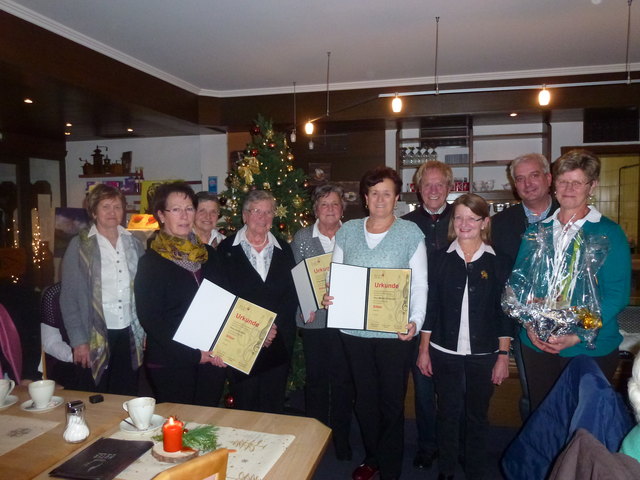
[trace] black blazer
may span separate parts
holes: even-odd
[[[430,261],[429,270],[429,285],[426,321],[423,330],[431,331],[431,341],[449,350],[456,351],[460,324],[461,308],[465,285],[468,279],[469,327],[471,350],[472,354],[496,352],[499,345],[499,337],[514,336],[514,324],[503,312],[500,305],[501,293],[510,271],[507,258],[501,254],[493,255],[486,252],[477,260],[466,265],[455,250],[449,253],[444,249],[435,253]]]
[[[278,240],[280,248],[273,248],[273,255],[266,281],[263,281],[251,264],[240,244],[233,246],[235,235],[222,240],[217,249],[219,254],[229,282],[229,291],[238,296],[276,313],[277,336],[271,346],[262,349],[250,374],[258,373],[289,362],[292,354],[296,331],[295,316],[297,308],[297,299],[291,271],[295,264],[292,250],[286,242]],[[232,374],[239,377],[245,376],[241,372],[233,370]]]
[[[495,248],[508,256],[510,261],[510,268],[512,268],[517,257],[522,237],[529,225],[522,202],[494,215],[491,219],[491,233],[492,243]],[[555,199],[552,199],[552,204],[548,215],[552,215],[559,206]]]
[[[151,364],[177,367],[198,366],[201,356],[200,351],[172,340],[199,287],[193,273],[164,258],[149,248],[139,261],[137,273],[134,281],[137,315],[147,335],[145,355],[145,362]],[[207,245],[208,259],[202,266],[202,276],[223,288],[228,289],[216,250]]]

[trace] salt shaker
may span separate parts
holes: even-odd
[[[63,437],[66,442],[73,443],[78,443],[84,441],[89,435],[90,431],[85,419],[85,406],[83,402],[79,400],[75,401],[69,402],[66,405],[66,426]]]

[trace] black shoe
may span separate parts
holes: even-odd
[[[413,464],[414,468],[424,470],[430,469],[436,456],[437,456],[436,452],[430,452],[430,453],[422,451],[418,451],[414,457]]]

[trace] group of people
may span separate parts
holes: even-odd
[[[115,189],[100,184],[88,194],[88,208],[94,224],[71,241],[63,261],[60,305],[74,363],[81,366],[95,390],[135,395],[138,369],[144,363],[156,400],[217,406],[227,380],[237,408],[276,413],[283,412],[287,377],[297,330],[302,338],[306,371],[306,413],[331,427],[337,458],[350,461],[349,429],[353,410],[357,416],[366,456],[353,473],[353,480],[368,480],[378,474],[382,480],[400,478],[404,445],[404,404],[409,372],[414,376],[418,446],[413,466],[428,469],[438,457],[439,478],[451,478],[462,456],[467,478],[485,478],[489,403],[494,389],[509,376],[508,361],[512,347],[523,381],[522,415],[538,406],[570,357],[583,354],[594,357],[610,380],[615,370],[620,337],[615,316],[628,302],[630,281],[630,248],[620,227],[588,204],[599,178],[600,159],[585,151],[571,151],[554,162],[553,177],[546,157],[532,153],[513,160],[509,170],[521,203],[491,217],[487,201],[475,194],[460,195],[451,205],[446,202],[454,180],[449,166],[433,160],[422,165],[416,174],[422,206],[401,218],[394,215],[403,182],[395,170],[383,166],[372,169],[361,178],[360,191],[368,216],[341,223],[345,206],[342,188],[329,184],[318,186],[312,199],[316,223],[297,232],[291,245],[270,233],[277,203],[269,191],[251,190],[242,206],[243,228],[226,239],[214,229],[221,209],[217,199],[177,181],[158,187],[151,208],[161,228],[146,250],[122,225],[125,198]],[[548,231],[555,242],[561,233],[605,236],[609,241],[602,267],[596,272],[603,324],[593,350],[577,334],[540,338],[529,328],[517,329],[517,322],[502,311],[501,295],[512,271],[528,269],[538,229]],[[299,260],[331,252],[333,262],[368,267],[412,269],[407,330],[396,333],[326,328],[328,311],[341,292],[324,295],[323,308],[315,312],[300,312],[291,271]],[[223,359],[181,344],[171,339],[204,278],[237,295],[278,314],[250,375],[226,367]]]

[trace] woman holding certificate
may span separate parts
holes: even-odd
[[[422,332],[417,365],[425,376],[433,376],[437,399],[437,431],[439,479],[453,478],[459,455],[460,419],[464,411],[465,444],[464,453],[466,478],[485,478],[489,403],[493,392],[493,384],[500,385],[508,375],[508,353],[514,326],[512,322],[503,312],[500,305],[501,293],[509,271],[507,256],[497,255],[490,245],[490,230],[489,207],[481,196],[466,193],[453,203],[453,212],[449,225],[450,246],[435,253],[429,266],[429,285],[427,315]]]
[[[337,458],[343,460],[350,460],[352,453],[349,444],[349,435],[353,405],[353,386],[350,372],[339,331],[326,328],[326,310],[322,309],[312,313],[313,317],[309,319],[311,312],[298,312],[297,324],[300,329],[304,351],[306,375],[305,388],[306,415],[317,419],[332,428],[334,445]],[[297,232],[291,245],[296,262],[333,252],[335,242],[335,235],[341,226],[341,221],[345,204],[342,187],[330,184],[317,186],[313,196],[313,209],[317,220],[314,224]]]
[[[424,236],[415,223],[398,218],[393,214],[401,189],[402,181],[395,170],[385,167],[377,167],[364,175],[360,182],[360,191],[369,212],[369,217],[346,222],[337,233],[332,262],[363,267],[375,267],[385,269],[411,269],[410,296],[408,319],[404,332],[392,333],[363,330],[340,330],[353,376],[356,396],[355,411],[359,422],[365,448],[365,459],[352,475],[353,480],[367,480],[379,473],[382,480],[400,477],[404,445],[404,402],[412,354],[412,339],[422,327],[426,310],[427,282],[427,260]],[[345,301],[333,288],[322,303],[326,306]],[[329,319],[332,314],[329,306]]]
[[[147,334],[145,362],[155,397],[158,402],[195,403],[207,405],[217,405],[222,393],[226,374],[225,365],[220,357],[211,357],[208,352],[188,347],[172,339],[204,278],[225,288],[226,284],[215,250],[199,240],[193,231],[196,197],[191,187],[183,182],[174,182],[160,185],[156,190],[152,204],[154,215],[162,227],[146,252],[140,260],[134,286],[139,320]]]
[[[234,369],[230,373],[231,390],[237,409],[277,413],[282,413],[284,408],[286,384],[296,331],[295,320],[297,300],[291,269],[296,265],[289,244],[276,238],[270,231],[275,214],[276,202],[270,191],[254,190],[249,192],[243,205],[242,214],[244,225],[236,234],[225,239],[218,247],[229,282],[229,289],[231,293],[278,314],[275,322],[249,375]],[[271,338],[275,330],[275,338]]]

